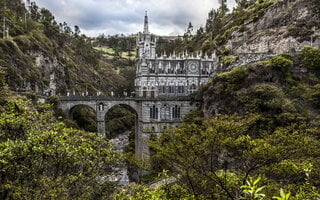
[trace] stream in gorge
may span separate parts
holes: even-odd
[[[111,139],[110,138],[110,142],[114,145],[114,147],[117,151],[121,151],[123,153],[125,148],[129,143],[129,135],[130,131],[127,131],[123,133],[116,136],[115,138]],[[124,185],[128,183],[129,183],[128,168],[126,164],[124,164],[123,167],[119,168],[115,168],[114,171],[118,171],[118,174],[113,176],[109,177],[112,181],[115,181],[119,183],[117,184]]]

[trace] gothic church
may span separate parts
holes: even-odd
[[[218,61],[214,53],[211,57],[205,56],[202,59],[202,55],[193,56],[189,56],[186,52],[182,55],[177,55],[175,54],[167,56],[165,54],[159,57],[156,54],[156,37],[149,32],[148,25],[148,17],[146,13],[145,17],[143,34],[137,40],[137,52],[136,75],[135,85],[136,87],[136,97],[153,98],[161,98],[181,96],[187,96],[197,90],[200,85],[208,82],[209,78],[214,72]]]
[[[143,32],[137,40],[137,52],[136,75],[135,83],[136,91],[136,97],[141,102],[139,115],[141,116],[138,123],[139,141],[144,141],[148,139],[151,134],[159,135],[167,128],[176,126],[180,123],[182,118],[190,111],[197,108],[190,100],[189,95],[197,90],[201,84],[207,83],[209,79],[215,72],[218,61],[217,57],[213,54],[211,57],[198,55],[196,56],[190,56],[186,53],[179,55],[174,54],[169,56],[165,55],[158,57],[156,54],[156,37],[149,32],[148,25],[148,17],[146,13],[144,21],[144,28]],[[149,149],[140,149],[136,151],[148,154]],[[141,145],[143,146],[147,148],[147,145]],[[144,157],[144,155],[138,157]]]

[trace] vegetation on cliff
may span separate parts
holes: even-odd
[[[125,87],[125,78],[115,70],[117,66],[115,62],[105,59],[100,51],[94,49],[92,43],[91,39],[82,34],[78,25],[71,29],[66,22],[62,23],[56,22],[54,17],[48,9],[40,8],[32,2],[28,12],[21,0],[0,0],[1,18],[6,20],[6,26],[9,31],[7,36],[0,29],[0,34],[5,36],[0,38],[0,64],[7,73],[6,80],[10,89],[16,91],[34,91],[40,94],[56,89],[56,94],[66,95],[66,93],[79,95],[83,94],[96,95],[98,91],[105,95],[110,95],[111,90],[116,94],[121,95]],[[129,66],[133,64],[123,61],[120,65]]]
[[[300,51],[304,46],[314,44],[319,45],[318,34],[320,26],[319,22],[320,10],[319,4],[317,0],[303,0],[299,1],[293,0],[242,0],[236,1],[238,5],[231,10],[227,8],[225,1],[221,0],[221,5],[218,9],[214,9],[209,12],[207,20],[204,27],[200,27],[193,35],[185,38],[183,43],[174,49],[177,53],[186,50],[192,53],[200,52],[210,55],[215,52],[221,57],[225,56],[225,51],[230,51],[229,53],[235,55],[242,53],[264,53],[268,52],[279,53],[296,51]]]

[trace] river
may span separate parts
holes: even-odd
[[[119,151],[124,152],[125,147],[129,144],[129,131],[127,131],[123,133],[118,135],[114,138],[109,141],[114,145],[115,149]],[[119,174],[117,176],[113,176],[109,178],[113,181],[115,181],[119,183],[117,184],[124,185],[128,183],[129,183],[128,169],[127,168],[126,164],[124,164],[124,167],[120,168],[115,168],[114,170],[119,172]]]

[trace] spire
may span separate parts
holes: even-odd
[[[145,11],[144,27],[143,35],[144,34],[149,34],[148,22],[148,18],[147,11]]]

